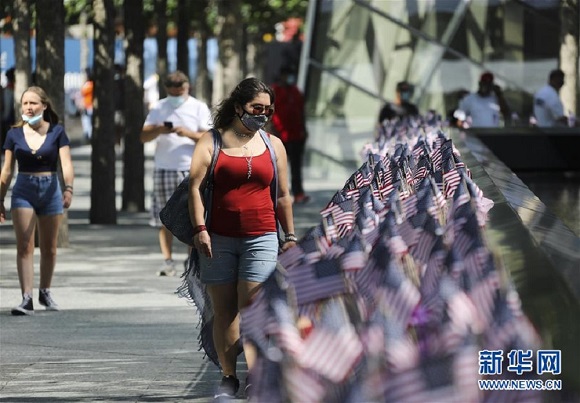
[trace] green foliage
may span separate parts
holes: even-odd
[[[12,23],[10,18],[5,18],[13,14],[12,9],[13,7],[12,0],[0,0],[0,4],[1,32],[4,33],[11,33],[13,28],[12,27]]]
[[[286,20],[289,18],[296,17],[304,19],[306,15],[308,4],[308,0],[243,0],[242,14],[246,28],[248,33],[255,34],[275,33],[275,24]]]
[[[90,16],[92,9],[92,0],[64,0],[65,14],[65,25],[74,25],[80,23],[80,16],[82,12],[87,12]]]
[[[241,12],[242,21],[248,34],[259,35],[275,32],[275,24],[293,17],[305,18],[309,0],[243,0]],[[92,0],[63,0],[66,12],[65,23],[69,25],[78,24],[81,12],[88,12],[90,22],[92,9]],[[218,16],[218,2],[227,0],[209,0],[207,8],[203,10],[196,8],[192,11],[193,22],[204,18],[207,27],[214,27]],[[161,0],[144,0],[142,17],[145,24],[155,18],[155,2]],[[178,0],[166,0],[168,22],[177,23],[177,12]],[[115,7],[119,13],[123,6],[124,0],[114,0]],[[206,3],[198,0],[188,3],[192,8]],[[6,0],[1,0],[1,3],[6,3]]]

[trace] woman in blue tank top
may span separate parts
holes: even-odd
[[[12,190],[11,205],[11,213],[17,244],[17,267],[22,295],[22,303],[11,311],[13,315],[29,315],[34,313],[32,291],[33,293],[35,232],[37,222],[39,234],[40,266],[39,303],[49,310],[58,312],[59,308],[53,299],[50,290],[56,260],[58,231],[64,209],[69,207],[72,199],[74,175],[70,151],[69,140],[62,125],[58,124],[58,118],[46,93],[42,88],[34,86],[28,88],[21,97],[22,119],[8,131],[4,145],[5,155],[4,163],[0,177],[0,224],[6,220],[4,200],[10,185],[17,161],[18,163],[18,174]],[[57,163],[60,158],[65,186],[61,189],[57,173]]]

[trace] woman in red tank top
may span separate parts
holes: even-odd
[[[237,345],[240,338],[239,321],[239,310],[249,304],[261,285],[275,269],[279,247],[277,228],[277,221],[286,235],[281,248],[285,250],[295,245],[292,202],[288,186],[287,158],[284,146],[276,136],[262,137],[259,133],[274,112],[274,93],[270,87],[255,78],[248,78],[239,83],[229,97],[222,101],[214,113],[214,129],[221,138],[221,146],[213,172],[213,194],[211,211],[206,212],[200,190],[206,183],[212,160],[214,143],[212,131],[207,133],[198,141],[193,155],[190,173],[190,216],[194,230],[194,246],[198,250],[201,281],[206,285],[213,309],[213,340],[223,375],[216,396],[233,397],[239,389],[239,382],[236,375]],[[255,349],[249,345],[243,345],[249,369],[255,361]],[[270,186],[277,170],[277,197],[274,201]],[[266,142],[268,138],[276,156],[273,162]],[[206,213],[210,214],[211,222],[206,226]]]

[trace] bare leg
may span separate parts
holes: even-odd
[[[159,241],[162,255],[165,260],[172,260],[172,251],[173,235],[165,226],[161,226],[159,233]]]
[[[253,298],[260,288],[261,284],[256,282],[238,281],[238,305],[241,309],[249,305]],[[257,354],[256,350],[253,344],[249,343],[244,343],[244,352],[246,360],[247,365],[249,370],[254,366],[256,360]]]
[[[12,209],[12,218],[17,244],[17,268],[22,295],[26,293],[32,295],[34,279],[34,237],[36,222],[36,215],[33,209],[25,208]]]
[[[41,256],[40,261],[40,283],[39,288],[42,289],[51,287],[51,283],[56,263],[58,232],[62,215],[51,215],[49,216],[39,216],[38,220],[39,230],[39,244]]]
[[[239,318],[237,304],[237,300],[236,283],[212,285],[207,287],[211,300],[214,312],[213,335],[214,343],[218,357],[224,376],[232,375],[236,377],[236,366],[238,351],[238,341],[240,336],[239,327]]]

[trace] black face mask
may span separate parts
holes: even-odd
[[[255,132],[261,129],[265,126],[268,121],[268,117],[264,114],[260,115],[256,115],[250,114],[244,110],[241,116],[238,116],[243,125],[250,131]]]

